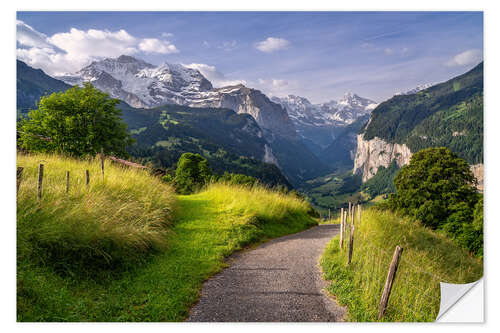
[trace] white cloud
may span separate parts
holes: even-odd
[[[295,82],[293,82],[283,79],[276,79],[278,78],[270,79],[265,79],[259,78],[254,84],[258,89],[271,96],[284,96],[298,90],[299,85]]]
[[[263,52],[270,53],[288,48],[290,44],[290,42],[289,41],[285,39],[272,37],[268,37],[268,38],[264,40],[257,43],[256,46],[257,49]]]
[[[273,79],[271,82],[273,88],[281,90],[288,86],[288,81],[281,79]]]
[[[444,65],[452,67],[457,66],[465,66],[474,65],[478,63],[482,60],[482,53],[480,50],[476,49],[470,49],[456,55]]]
[[[386,48],[385,47],[384,52],[386,55],[391,55],[393,52],[394,51],[390,48]]]
[[[65,52],[71,57],[81,55],[100,57],[110,57],[118,56],[122,54],[132,54],[138,52],[136,47],[137,43],[137,39],[130,35],[124,30],[120,30],[115,32],[91,29],[87,31],[80,30],[72,27],[69,32],[57,33],[47,39],[49,42]]]
[[[91,61],[105,57],[117,57],[123,54],[132,55],[140,52],[165,54],[178,52],[177,48],[169,42],[151,38],[136,38],[123,29],[116,31],[90,29],[86,31],[73,28],[68,32],[56,33],[49,37],[21,21],[17,21],[17,57],[34,67],[41,68],[50,75],[57,75],[69,72],[74,72],[89,64]]]
[[[231,51],[237,48],[237,42],[233,40],[234,41],[225,41],[220,45],[216,47],[225,51]]]
[[[173,33],[165,32],[161,34],[161,37],[166,38],[170,38],[174,36],[174,35]]]
[[[30,26],[21,21],[17,20],[16,24],[17,34],[17,42],[23,45],[31,47],[35,47],[44,48],[51,47],[46,35],[39,32],[35,30]]]
[[[231,80],[227,78],[224,74],[217,70],[215,66],[205,64],[195,63],[190,64],[184,64],[184,66],[189,68],[196,69],[212,83],[216,87],[220,87],[239,84],[246,84],[246,80]]]
[[[147,38],[142,40],[139,44],[139,49],[145,52],[150,53],[158,53],[162,54],[179,53],[178,49],[174,45],[167,41],[163,41],[155,38]]]

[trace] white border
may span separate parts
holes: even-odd
[[[5,332],[16,330],[60,332],[69,330],[81,332],[118,329],[122,332],[128,332],[144,329],[164,332],[165,330],[190,331],[249,332],[265,330],[294,331],[312,330],[319,332],[362,330],[407,331],[438,330],[448,329],[459,332],[490,328],[499,323],[498,308],[493,303],[500,295],[499,290],[498,267],[495,263],[500,243],[494,236],[500,237],[498,215],[495,209],[499,198],[498,154],[495,148],[500,142],[500,97],[498,92],[500,84],[498,33],[500,29],[500,18],[495,1],[465,1],[461,0],[447,1],[423,0],[408,2],[397,0],[327,2],[316,0],[298,1],[294,0],[282,1],[256,0],[239,2],[234,0],[190,1],[186,0],[173,2],[161,1],[109,1],[88,0],[84,2],[72,2],[65,0],[42,1],[30,0],[20,0],[13,2],[2,2],[1,18],[3,50],[0,63],[1,69],[2,105],[0,127],[3,160],[1,164],[2,183],[1,198],[1,206],[4,217],[0,223],[2,227],[1,276],[2,297],[0,310],[1,318],[1,326]],[[361,10],[395,10],[456,11],[465,10],[484,11],[485,91],[485,191],[486,209],[485,241],[486,325],[471,324],[365,324],[361,323],[325,324],[306,323],[302,324],[185,324],[181,323],[173,324],[20,324],[15,322],[15,279],[15,197],[14,193],[15,143],[15,18],[17,10],[119,10],[124,11],[147,10],[300,10],[315,11],[331,10],[338,11]]]

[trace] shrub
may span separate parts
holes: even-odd
[[[234,173],[224,172],[225,173],[221,176],[217,177],[217,181],[221,181],[229,184],[240,185],[247,185],[251,186],[257,183],[258,181],[255,177],[249,176],[247,175]]]
[[[211,176],[211,171],[205,158],[199,154],[187,153],[183,153],[178,161],[174,179],[176,191],[181,194],[190,194],[201,189],[209,180]]]

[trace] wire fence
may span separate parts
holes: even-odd
[[[358,296],[363,299],[363,303],[368,305],[367,321],[379,319],[385,321],[434,321],[438,313],[440,304],[440,282],[446,280],[441,276],[425,268],[414,263],[406,258],[404,248],[397,265],[395,276],[392,282],[392,287],[389,291],[388,302],[381,317],[380,310],[383,295],[393,258],[394,253],[371,242],[369,234],[356,232],[356,230],[363,221],[361,217],[361,207],[358,205],[358,214],[350,213],[339,221],[345,224],[341,229],[346,233],[340,237],[345,241],[341,249],[342,256],[345,260],[347,269],[358,274],[352,274],[354,280],[352,283]],[[350,244],[351,223],[354,223],[354,244]],[[349,247],[353,253],[351,262],[349,262]],[[407,249],[410,253],[413,249]]]

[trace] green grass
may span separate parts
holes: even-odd
[[[200,194],[172,198],[170,187],[139,171],[121,169],[106,165],[106,176],[104,181],[92,178],[90,193],[86,193],[84,187],[72,189],[74,198],[66,203],[63,189],[58,187],[64,173],[56,174],[54,170],[71,168],[75,175],[89,166],[92,175],[98,174],[97,165],[45,156],[18,156],[18,165],[26,166],[29,177],[22,185],[18,207],[17,321],[182,321],[187,317],[191,306],[196,302],[203,282],[225,266],[224,258],[235,251],[269,238],[300,231],[315,224],[315,220],[308,215],[309,205],[303,200],[261,187],[249,187],[214,184]],[[123,220],[134,224],[133,216],[150,216],[146,213],[156,206],[146,204],[154,198],[159,205],[165,198],[164,207],[175,207],[176,217],[170,221],[170,213],[166,215],[161,234],[161,246],[153,247],[142,253],[139,260],[129,260],[127,265],[93,266],[86,267],[87,271],[70,266],[62,271],[57,257],[47,256],[43,248],[34,249],[33,237],[41,222],[47,223],[47,239],[52,229],[62,247],[71,250],[76,241],[67,242],[74,238],[88,239],[79,235],[82,229],[74,228],[73,220],[96,225],[103,221],[120,225],[115,219],[124,214]],[[26,210],[24,197],[34,199],[36,192],[29,183],[36,174],[35,168],[40,159],[46,160],[47,190],[52,183],[53,193],[45,193],[40,211],[59,212],[45,222],[30,215],[30,221],[18,212]],[[100,204],[100,199],[105,198],[109,192],[115,194],[113,200],[126,200],[121,203],[106,201],[107,205],[120,205],[120,212]],[[88,216],[90,202],[95,203],[92,207],[103,210]],[[128,258],[128,251],[114,251],[117,261],[121,254]],[[75,248],[72,255],[78,257],[83,251],[83,246]],[[148,229],[142,229],[146,232],[135,235],[149,239]],[[115,192],[107,187],[112,184],[124,191]],[[103,232],[95,230],[92,234],[99,240]],[[66,216],[70,210],[80,210],[81,216],[76,213]],[[145,177],[144,184],[134,182]],[[127,245],[135,249],[136,243],[132,242]],[[109,178],[116,172],[113,183]],[[93,241],[86,244],[90,247],[95,245]]]
[[[128,169],[112,166],[108,160],[105,164],[105,178],[101,174],[99,161],[81,161],[49,155],[18,155],[18,166],[24,167],[23,177],[18,195],[17,216],[17,239],[18,263],[36,263],[43,266],[48,266],[62,275],[89,275],[111,271],[117,271],[144,261],[152,253],[164,249],[167,245],[168,225],[172,223],[176,201],[173,188],[150,176],[142,170]],[[43,188],[41,202],[37,198],[37,183],[39,162],[44,164]],[[70,171],[70,191],[66,194],[66,171]],[[85,170],[89,170],[90,178],[89,189],[85,184]]]
[[[482,276],[483,268],[481,260],[473,257],[445,236],[434,232],[419,225],[410,219],[397,216],[390,212],[372,208],[363,211],[362,222],[355,226],[353,259],[351,265],[347,266],[347,250],[339,250],[339,237],[334,238],[324,251],[321,262],[326,279],[331,281],[328,289],[341,304],[348,307],[348,321],[377,321],[378,306],[393,253],[397,244],[404,248],[390,298],[386,314],[382,321],[434,321],[439,311],[440,297],[439,282],[458,283],[467,283],[475,281]]]

